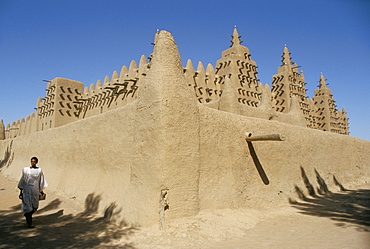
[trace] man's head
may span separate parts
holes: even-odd
[[[38,158],[36,157],[32,157],[31,160],[31,166],[36,166],[36,165],[38,162]]]

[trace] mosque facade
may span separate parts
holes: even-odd
[[[200,61],[195,71],[192,61],[188,60],[186,66],[183,70],[184,77],[189,87],[193,90],[198,102],[212,108],[241,115],[268,119],[345,135],[349,135],[349,127],[347,114],[344,108],[340,111],[336,107],[334,99],[323,75],[320,75],[319,86],[310,100],[307,95],[306,83],[303,72],[298,70],[298,65],[292,62],[288,48],[284,47],[282,58],[282,63],[278,68],[277,73],[272,78],[271,89],[259,81],[256,61],[252,61],[249,49],[241,44],[240,35],[235,27],[232,37],[231,47],[222,52],[222,58],[217,61],[215,68],[209,63],[205,69]],[[128,68],[124,65],[119,74],[115,70],[111,77],[106,76],[103,83],[99,80],[94,84],[84,87],[83,83],[73,80],[61,78],[55,78],[47,83],[45,97],[37,99],[36,112],[26,117],[6,125],[1,120],[0,125],[0,139],[11,139],[15,137],[57,127],[109,111],[123,106],[133,101],[137,98],[138,89],[149,71],[151,64],[151,57],[141,56],[139,65],[133,60]],[[297,108],[301,112],[292,112]]]

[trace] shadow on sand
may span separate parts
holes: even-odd
[[[302,166],[301,168],[301,176],[308,194],[308,197],[296,184],[295,190],[300,201],[288,199],[292,206],[300,210],[301,213],[320,217],[326,217],[336,221],[338,226],[345,227],[353,225],[356,226],[359,231],[370,231],[370,189],[349,190],[345,189],[333,175],[333,181],[335,185],[337,185],[342,192],[334,193],[330,191],[326,183],[317,170],[315,168],[317,187],[315,188],[308,178]]]
[[[53,200],[46,206],[35,213],[34,218],[34,225],[37,227],[32,229],[26,228],[24,218],[20,210],[20,204],[12,207],[11,210],[0,210],[0,229],[1,233],[0,240],[0,248],[130,248],[134,248],[133,245],[123,243],[119,245],[109,245],[112,241],[126,238],[137,229],[129,227],[123,221],[119,226],[111,221],[111,214],[115,212],[115,207],[114,203],[106,209],[104,217],[94,216],[97,212],[101,196],[92,194],[89,194],[85,201],[85,210],[75,215],[63,215],[63,209],[58,210],[62,201],[58,199]]]

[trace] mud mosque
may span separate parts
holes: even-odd
[[[231,46],[223,52],[215,68],[210,64],[205,68],[200,61],[195,71],[192,61],[188,60],[184,69],[174,38],[168,31],[162,31],[155,33],[153,53],[148,57],[142,56],[138,65],[133,60],[128,68],[124,65],[119,74],[115,70],[112,75],[87,87],[81,82],[63,78],[55,78],[47,83],[46,96],[37,100],[35,113],[5,126],[0,122],[0,171],[16,179],[31,156],[38,156],[51,188],[66,196],[72,197],[83,203],[87,196],[99,199],[99,209],[132,224],[146,225],[158,222],[164,226],[163,220],[195,215],[205,209],[259,207],[284,203],[295,196],[298,188],[303,195],[305,186],[301,178],[322,179],[329,187],[338,188],[338,181],[350,186],[366,182],[370,175],[370,142],[349,136],[348,120],[346,110],[337,110],[333,96],[321,73],[319,86],[310,100],[307,96],[304,75],[292,61],[288,48],[284,47],[281,64],[272,79],[272,88],[259,82],[256,62],[252,60],[249,49],[242,44],[236,27],[232,35]],[[257,134],[262,139],[246,140],[246,133],[248,138]],[[268,139],[272,133],[285,139]],[[160,203],[166,203],[164,210]]]
[[[266,85],[259,82],[256,62],[251,59],[251,55],[248,48],[242,45],[236,27],[232,36],[230,48],[222,52],[222,58],[218,60],[214,69],[210,63],[205,70],[203,65],[200,61],[195,71],[191,60],[188,61],[183,73],[187,84],[193,90],[198,102],[212,108],[245,116],[265,118],[335,133],[348,135],[348,120],[345,109],[338,111],[332,94],[326,83],[324,76],[320,74],[319,89],[315,90],[314,96],[311,100],[307,97],[303,72],[298,70],[298,66],[291,61],[291,57],[287,47],[284,47],[281,65],[278,69],[278,73],[272,77],[272,90]],[[15,137],[60,126],[106,112],[123,106],[137,99],[138,89],[150,69],[151,63],[143,54],[138,65],[133,60],[129,67],[123,66],[119,74],[115,71],[111,77],[106,76],[103,83],[99,80],[85,89],[83,83],[76,81],[60,78],[48,82],[45,97],[37,99],[36,112],[27,117],[7,125],[1,124],[0,139],[11,139]],[[294,113],[295,116],[289,115],[290,111],[295,108],[299,108],[302,113]],[[231,82],[225,84],[226,79]],[[222,94],[228,90],[228,94]]]

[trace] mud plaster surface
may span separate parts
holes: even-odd
[[[25,228],[24,219],[20,211],[20,202],[18,198],[17,181],[0,173],[0,228],[2,232],[0,239],[0,248],[30,248],[36,246],[40,248],[370,248],[370,184],[354,189],[311,197],[292,204],[281,205],[274,208],[258,209],[229,209],[207,210],[203,211],[195,217],[176,219],[166,225],[166,231],[160,231],[157,224],[150,227],[128,227],[123,224],[119,227],[110,223],[108,218],[104,218],[104,214],[97,213],[90,207],[76,202],[76,200],[58,195],[51,189],[47,189],[47,200],[40,203],[40,208],[34,216],[35,229]]]

